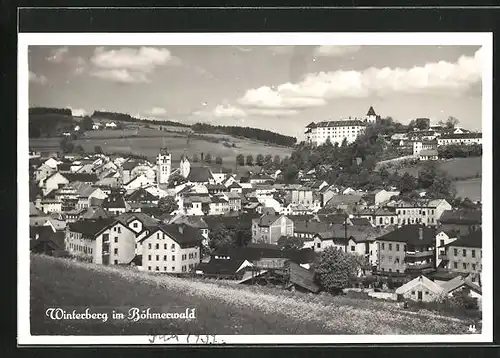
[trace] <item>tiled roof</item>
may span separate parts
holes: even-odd
[[[73,223],[69,223],[68,226],[69,230],[73,232],[77,232],[83,234],[85,237],[95,239],[95,235],[116,221],[113,219],[98,219],[96,220],[81,220]]]
[[[262,227],[268,227],[276,221],[282,215],[280,215],[267,214],[262,216],[258,219],[254,219],[254,220],[258,220],[258,225]]]
[[[95,174],[81,173],[65,173],[64,176],[70,182],[77,182],[75,181],[84,182],[91,182],[95,183],[99,180],[97,176]]]
[[[207,263],[200,263],[195,269],[203,272],[203,274],[214,275],[235,275],[240,266],[245,262],[245,259],[217,259],[213,258]]]
[[[445,210],[441,216],[438,221],[442,224],[453,224],[470,225],[481,224],[482,220],[482,210]]]
[[[285,258],[289,259],[293,262],[299,263],[309,263],[313,261],[315,257],[314,251],[309,249],[305,249],[297,251],[291,250],[282,250],[278,245],[271,245],[253,244],[253,243],[243,247],[234,247],[223,250],[221,249],[211,256],[227,256],[231,259],[240,260],[256,261],[265,258]]]
[[[158,197],[155,196],[143,188],[138,188],[138,189],[134,191],[126,197],[127,202],[128,201],[134,202],[151,201],[157,201]]]
[[[377,240],[381,241],[404,242],[412,244],[433,244],[435,240],[436,230],[435,228],[418,225],[405,225],[398,229],[397,229],[379,237]],[[420,230],[422,230],[422,239],[419,238]]]
[[[476,230],[478,231],[473,231],[469,232],[466,236],[463,236],[452,242],[444,246],[451,247],[449,246],[458,247],[466,247],[481,248],[482,246],[482,230]]]
[[[145,226],[149,226],[151,227],[156,225],[160,222],[159,221],[154,219],[148,215],[144,213],[140,212],[136,213],[125,213],[121,214],[114,219],[118,221],[125,225],[127,225],[132,221],[137,219],[138,220],[142,222]]]
[[[157,227],[166,234],[183,247],[191,247],[199,245],[203,238],[199,230],[195,228],[190,227],[184,224],[164,224]]]
[[[366,126],[366,124],[360,120],[340,120],[336,121],[326,121],[320,122],[316,124],[316,127],[333,127],[354,126]]]
[[[187,180],[191,182],[209,182],[210,179],[214,179],[212,173],[208,167],[191,167]]]

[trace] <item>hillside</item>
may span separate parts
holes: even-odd
[[[29,137],[32,138],[49,137],[61,135],[64,131],[72,131],[79,122],[79,120],[70,115],[59,113],[45,113],[41,114],[29,114]]]
[[[107,335],[116,334],[129,335],[162,334],[405,334],[462,334],[466,332],[469,322],[455,317],[445,316],[422,310],[416,312],[399,309],[395,303],[321,295],[317,296],[256,287],[240,286],[228,283],[214,283],[163,276],[155,276],[125,268],[116,268],[42,256],[31,255],[31,301],[30,313],[32,334],[65,335]],[[46,307],[60,307],[69,310],[89,307],[94,312],[107,312],[110,317],[112,309],[126,314],[130,307],[150,308],[156,312],[184,312],[186,308],[196,308],[196,320],[162,320],[133,322],[128,320],[88,321],[52,321],[45,317]]]

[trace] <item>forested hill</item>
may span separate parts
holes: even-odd
[[[280,134],[271,131],[248,127],[230,126],[216,126],[204,123],[197,123],[191,126],[193,131],[203,133],[224,134],[252,139],[284,146],[292,146],[296,144],[297,140],[295,137],[287,136]]]
[[[94,111],[91,117],[94,118],[99,118],[106,119],[114,121],[133,122],[160,124],[168,126],[186,127],[190,127],[189,125],[177,122],[166,120],[158,121],[160,120],[150,120],[141,118],[137,118],[132,116],[128,114],[116,112],[100,111]]]
[[[71,109],[65,108],[59,108],[39,107],[32,107],[34,108],[29,108],[29,114],[30,116],[37,115],[58,114],[56,115],[72,116],[72,112]]]

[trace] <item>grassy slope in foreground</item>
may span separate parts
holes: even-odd
[[[344,297],[319,296],[242,286],[195,281],[164,276],[154,276],[128,269],[108,267],[55,258],[31,255],[31,334],[36,335],[93,335],[208,334],[459,334],[466,332],[468,322],[452,317],[441,316],[427,311],[412,312],[399,309],[395,303],[353,299]],[[45,310],[50,307],[59,307],[68,310],[84,311],[87,306],[94,311],[108,312],[109,317],[112,309],[125,312],[131,307],[151,308],[157,312],[182,312],[187,308],[197,308],[195,321],[172,320],[131,322],[126,320],[118,321],[109,320],[105,323],[98,321],[52,321],[45,317]]]

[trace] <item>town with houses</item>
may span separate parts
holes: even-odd
[[[30,198],[30,248],[33,253],[69,257],[102,265],[121,266],[154,274],[174,275],[187,279],[231,280],[239,284],[260,284],[283,282],[283,288],[319,293],[320,287],[314,278],[315,260],[326,249],[333,248],[362,258],[357,281],[345,290],[367,288],[371,297],[394,300],[431,301],[440,295],[450,296],[465,289],[467,294],[481,302],[482,252],[481,209],[456,208],[446,199],[421,197],[410,200],[398,198],[401,189],[396,187],[364,191],[355,187],[337,186],[317,178],[315,170],[300,171],[298,184],[285,184],[280,180],[281,170],[264,170],[236,174],[191,161],[187,155],[174,159],[166,143],[165,148],[159,148],[154,162],[125,155],[95,153],[63,155],[59,153],[30,153],[30,173],[37,188]],[[481,144],[482,134],[455,127],[450,133],[424,119],[424,129],[416,128],[410,132],[392,134],[388,141],[408,150],[408,156],[422,161],[437,160],[439,146]],[[313,123],[304,129],[307,144],[322,145],[328,140],[333,144],[352,143],[365,128],[379,119],[372,106],[365,117]],[[221,226],[232,235],[240,235],[238,245],[216,245],[212,241],[221,237]],[[299,247],[287,246],[287,241],[300,243]],[[383,282],[379,290],[369,282]],[[94,124],[94,130],[99,130],[99,124]]]

